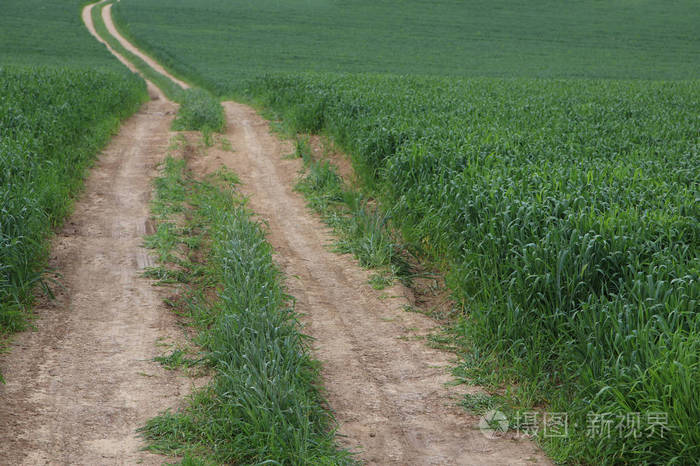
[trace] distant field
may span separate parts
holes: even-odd
[[[87,2],[79,0],[3,0],[0,15],[0,66],[11,64],[35,66],[39,65],[78,66],[96,68],[105,68],[121,72],[125,68],[111,55],[103,45],[94,40],[84,26],[80,17],[80,8]]]
[[[134,112],[146,96],[145,84],[120,64],[107,50],[90,36],[80,19],[80,1],[23,1],[3,1],[0,16],[0,206],[2,210],[0,221],[0,335],[24,328],[26,315],[48,254],[48,237],[71,211],[72,200],[81,188],[84,174],[99,149],[109,138],[121,119]]]
[[[362,72],[464,76],[533,77],[578,77],[680,79],[700,76],[700,8],[695,0],[658,1],[648,0],[627,1],[487,0],[439,0],[430,2],[414,0],[255,0],[123,0],[114,7],[116,19],[127,27],[139,44],[179,71],[225,94],[242,78],[270,72],[305,71]]]

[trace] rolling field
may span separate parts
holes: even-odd
[[[125,0],[114,8],[118,23],[140,45],[178,73],[217,93],[242,97],[276,111],[294,131],[325,133],[351,155],[365,191],[378,198],[407,245],[441,269],[462,313],[454,329],[475,344],[460,370],[471,375],[475,364],[487,372],[498,369],[502,381],[518,383],[511,395],[523,406],[543,406],[568,415],[571,434],[563,438],[540,437],[551,456],[562,461],[607,462],[687,463],[700,456],[700,393],[694,381],[700,378],[699,275],[700,83],[699,7],[691,2],[574,2],[439,2],[428,9],[423,2],[196,2],[163,0],[147,3]],[[665,435],[597,435],[590,430],[591,416],[607,415],[606,425],[623,430],[622,420],[640,416],[640,429],[648,433],[660,412],[665,418]]]
[[[0,223],[0,335],[23,328],[33,289],[39,280],[48,252],[47,238],[71,210],[71,201],[81,187],[84,173],[99,148],[106,143],[121,120],[135,111],[146,97],[145,86],[116,61],[101,45],[93,41],[80,22],[79,9],[81,2],[23,2],[11,1],[3,3],[3,13],[0,19],[0,197],[2,208]],[[35,11],[35,16],[26,15],[28,9]]]
[[[52,0],[48,1],[34,0],[21,1],[9,0],[3,2],[0,18],[0,65],[26,65],[32,67],[47,65],[89,68],[100,68],[120,72],[124,70],[123,66],[100,44],[94,40],[86,30],[80,18],[80,7],[87,2],[79,0]]]
[[[693,0],[662,2],[648,0],[604,2],[597,1],[559,2],[552,0],[441,0],[427,3],[415,0],[354,0],[350,2],[316,0],[204,1],[172,0],[144,1],[124,0],[114,6],[115,21],[131,34],[142,48],[154,54],[173,70],[220,94],[228,95],[237,89],[241,79],[268,73],[307,71],[513,77],[573,77],[679,79],[698,76],[700,72],[700,10]]]

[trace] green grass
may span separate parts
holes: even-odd
[[[174,413],[168,412],[148,422],[142,432],[149,441],[151,450],[184,457],[182,464],[259,464],[265,462],[276,464],[352,464],[351,457],[335,445],[330,414],[322,408],[322,399],[318,383],[318,363],[309,356],[306,338],[299,332],[297,320],[291,301],[282,288],[280,273],[272,261],[272,251],[259,224],[252,220],[243,198],[235,191],[236,178],[228,173],[222,173],[204,182],[197,182],[189,178],[183,159],[167,158],[162,177],[157,180],[154,209],[160,225],[172,225],[172,215],[186,213],[187,224],[180,228],[167,227],[172,240],[156,240],[151,243],[162,257],[174,258],[182,255],[184,245],[204,245],[197,252],[201,263],[180,258],[169,265],[185,272],[186,292],[172,308],[189,320],[199,331],[196,341],[205,353],[202,359],[215,373],[209,386],[196,393],[184,409]],[[186,366],[200,362],[176,351],[159,359],[169,367]]]
[[[220,132],[224,129],[225,121],[223,109],[219,101],[208,92],[199,88],[183,90],[177,98],[181,103],[177,117],[173,123],[173,130],[196,130],[201,131],[205,134],[212,131],[216,132]]]
[[[659,79],[681,79],[700,76],[700,10],[695,0],[664,2],[649,0],[622,1],[492,0],[439,0],[428,3],[417,0],[256,0],[161,0],[153,1],[123,0],[114,7],[115,19],[135,41],[176,72],[219,94],[235,95],[241,80],[269,73],[305,71],[449,75],[454,76],[637,78]]]
[[[338,238],[333,245],[335,252],[353,254],[357,259],[362,267],[378,269],[369,282],[378,290],[390,285],[396,276],[405,281],[410,281],[410,268],[406,260],[406,253],[395,238],[390,227],[390,215],[379,211],[370,205],[371,199],[367,199],[357,190],[345,184],[331,164],[325,160],[313,160],[307,139],[297,138],[296,155],[304,159],[305,174],[296,185],[296,189],[306,197],[309,206],[321,215],[324,221],[331,227]]]
[[[0,18],[0,65],[25,65],[31,67],[39,65],[80,67],[82,69],[93,69],[98,68],[113,71],[123,72],[124,68],[109,52],[103,45],[95,41],[85,27],[81,19],[81,7],[89,2],[78,0],[3,0]]]

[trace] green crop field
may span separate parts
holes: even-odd
[[[274,111],[292,131],[326,134],[351,156],[361,191],[372,197],[407,249],[443,274],[457,308],[450,330],[465,351],[455,373],[504,387],[510,408],[539,409],[568,415],[568,435],[548,438],[541,430],[539,440],[555,461],[587,464],[693,464],[700,456],[700,187],[700,6],[696,0],[632,0],[559,2],[552,0],[386,0],[341,2],[336,0],[123,0],[114,5],[115,20],[126,35],[178,75],[221,97],[236,96]],[[145,96],[144,84],[124,69],[81,27],[78,1],[9,1],[2,5],[0,25],[0,333],[20,329],[47,256],[47,238],[66,215],[87,166],[121,118],[134,111]],[[221,113],[209,94],[193,91],[179,122],[185,127],[203,115],[220,125]],[[181,435],[177,419],[170,425],[149,425],[152,438]],[[198,428],[188,432],[204,445],[211,433]],[[265,249],[265,270],[277,277]],[[243,236],[257,240],[258,227]],[[323,415],[313,429],[324,431]]]
[[[586,1],[564,2],[553,0],[442,0],[429,2],[414,0],[244,0],[159,0],[155,1],[123,0],[114,6],[115,19],[124,26],[144,49],[151,51],[174,70],[224,94],[231,93],[240,79],[270,72],[306,71],[417,74],[465,76],[532,77],[583,77],[673,79],[693,77],[700,75],[700,11],[695,0],[677,0],[670,2],[647,0]]]
[[[325,132],[354,156],[355,167],[381,199],[407,243],[442,266],[455,297],[468,315],[461,325],[482,352],[496,354],[516,365],[520,382],[549,393],[550,410],[569,413],[569,422],[578,424],[569,439],[551,444],[555,457],[568,460],[653,462],[697,457],[700,443],[698,387],[693,381],[700,378],[700,319],[697,312],[700,233],[698,190],[700,186],[700,82],[561,81],[366,77],[325,77],[307,76],[263,79],[249,91],[278,112],[298,131]],[[671,430],[662,438],[586,438],[588,413],[626,414],[666,412]]]
[[[699,252],[700,110],[700,8],[696,2],[500,1],[248,1],[124,0],[115,7],[116,20],[129,36],[177,73],[219,94],[242,97],[276,111],[294,131],[325,133],[350,154],[365,190],[376,197],[407,245],[441,268],[463,316],[455,321],[455,329],[474,345],[459,371],[473,375],[473,364],[505,374],[500,379],[518,382],[513,397],[526,406],[538,405],[569,414],[570,433],[564,438],[540,438],[548,452],[557,460],[590,463],[689,463],[700,457],[700,388]],[[591,415],[608,415],[604,423],[614,423],[612,435],[596,435],[589,430]],[[640,418],[640,432],[623,436],[619,419]],[[657,414],[665,416],[665,435],[648,435]]]
[[[4,0],[1,8],[0,21],[0,65],[52,65],[89,68],[100,68],[121,72],[124,68],[108,51],[89,34],[82,22],[80,15],[80,7],[88,2],[77,0],[28,0],[24,1],[14,0]]]
[[[23,328],[28,307],[48,254],[48,237],[71,210],[71,200],[80,189],[85,171],[101,146],[106,143],[121,119],[133,113],[146,96],[145,86],[90,36],[80,20],[80,1],[18,1],[3,1],[0,20],[0,335]]]

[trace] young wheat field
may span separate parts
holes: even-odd
[[[106,0],[84,10],[98,36],[139,73],[129,72],[81,23],[83,1],[7,1],[0,7],[0,414],[19,420],[0,429],[13,451],[0,452],[18,464],[63,460],[49,453],[57,441],[65,462],[90,461],[97,457],[154,464],[172,460],[161,456],[137,456],[138,447],[188,464],[508,464],[552,461],[561,464],[696,464],[700,457],[700,4],[694,0]],[[157,386],[181,395],[172,379],[158,378],[163,370],[194,377],[194,394],[171,410],[151,413],[147,397],[133,402],[107,389],[96,415],[128,427],[124,443],[135,452],[105,450],[110,435],[94,429],[94,439],[46,422],[38,402],[64,383],[48,360],[74,367],[62,350],[94,330],[71,334],[70,311],[88,298],[74,298],[70,271],[52,270],[54,236],[82,239],[87,233],[70,233],[75,205],[78,216],[97,218],[94,205],[123,212],[129,207],[150,206],[150,217],[126,233],[117,230],[96,235],[114,240],[137,234],[125,260],[118,263],[140,281],[108,284],[121,307],[96,304],[95,328],[142,302],[129,295],[154,296],[153,284],[165,290],[143,314],[184,335],[166,354],[149,357],[162,340],[144,343],[144,353],[124,355],[114,372],[139,366],[137,387]],[[117,144],[131,144],[113,165],[138,157],[138,192],[127,176],[100,174],[117,149],[102,150],[124,120],[136,114]],[[69,372],[81,404],[114,334],[86,353],[85,373]],[[47,329],[47,312],[33,308],[63,292],[61,329]],[[49,340],[55,353],[39,352],[33,368],[18,373],[13,357]],[[9,379],[4,389],[4,366],[16,379],[25,374],[52,374],[23,390]],[[113,195],[89,181],[94,163],[99,175],[116,184]],[[423,370],[450,359],[450,380]],[[127,406],[142,417],[99,411],[104,406]],[[40,338],[25,337],[35,317]],[[297,142],[294,154],[283,156],[289,137]],[[20,420],[32,416],[40,425],[33,431]],[[9,440],[28,439],[26,453]],[[100,257],[81,258],[85,270]],[[122,385],[136,375],[121,371]]]

